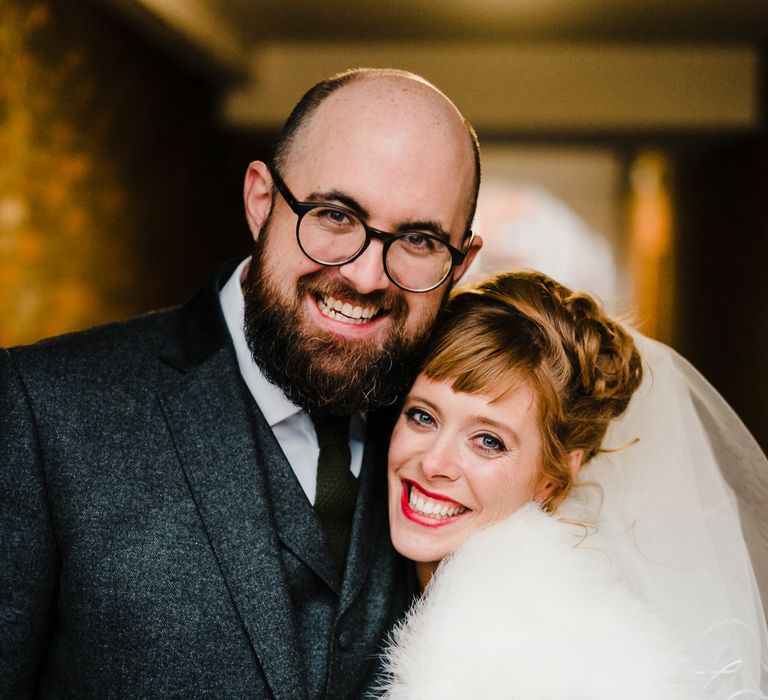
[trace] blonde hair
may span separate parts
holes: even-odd
[[[583,464],[599,452],[609,422],[625,410],[642,377],[640,356],[630,336],[620,325],[606,316],[593,298],[572,291],[543,274],[535,272],[519,272],[499,275],[473,288],[459,291],[452,297],[432,341],[422,371],[430,379],[450,382],[454,391],[485,394],[497,399],[523,382],[530,382],[536,393],[542,442],[541,475],[554,486],[543,507],[554,512],[572,488],[573,480],[567,456],[574,450],[583,450]]]

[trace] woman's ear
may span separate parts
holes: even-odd
[[[575,449],[568,453],[567,458],[567,463],[573,479],[576,479],[581,468],[584,456],[584,449]]]
[[[567,465],[573,479],[575,480],[581,467],[584,455],[584,449],[577,449],[567,453],[566,461]],[[533,500],[543,504],[551,497],[556,485],[550,481],[541,481],[534,493]]]
[[[269,215],[272,204],[272,178],[267,165],[260,161],[254,161],[248,166],[244,183],[244,202],[247,221],[254,241],[258,238],[263,224]]]
[[[541,505],[545,504],[550,497],[555,487],[554,483],[550,481],[544,481],[539,484],[533,496],[533,501],[534,501]]]

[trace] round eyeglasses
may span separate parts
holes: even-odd
[[[383,267],[388,278],[397,286],[409,292],[427,292],[435,289],[446,281],[454,267],[463,262],[474,238],[474,232],[466,230],[462,252],[435,233],[417,230],[408,230],[393,234],[370,227],[354,211],[338,205],[320,202],[303,202],[296,199],[274,168],[269,168],[278,191],[298,218],[296,229],[297,241],[304,254],[316,263],[328,266],[340,266],[351,262],[363,254],[373,238],[383,241]]]

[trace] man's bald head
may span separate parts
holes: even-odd
[[[381,102],[387,100],[387,95],[410,92],[414,98],[409,101],[410,111],[409,117],[416,128],[418,121],[423,121],[422,127],[434,122],[438,113],[442,111],[443,122],[460,125],[460,130],[451,134],[445,133],[445,140],[461,139],[471,155],[472,165],[472,179],[467,198],[467,213],[466,228],[470,226],[475,213],[480,182],[480,156],[478,139],[473,128],[444,93],[418,75],[405,71],[390,69],[358,68],[339,73],[315,85],[306,92],[296,105],[286,121],[275,150],[274,163],[280,172],[284,172],[290,161],[301,152],[304,143],[303,138],[316,115],[324,116],[320,107],[335,94],[336,101],[342,102],[338,93],[344,86],[355,86],[359,89],[351,91],[361,93],[361,99],[365,99],[365,92]],[[331,120],[335,118],[334,114],[326,117]]]

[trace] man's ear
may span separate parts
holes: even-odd
[[[244,202],[247,221],[253,240],[257,239],[263,224],[269,215],[272,204],[272,189],[273,181],[267,165],[259,160],[249,163],[244,182]]]
[[[476,235],[464,260],[460,265],[454,268],[453,273],[453,284],[456,284],[463,276],[477,254],[483,246],[483,239],[478,235]]]

